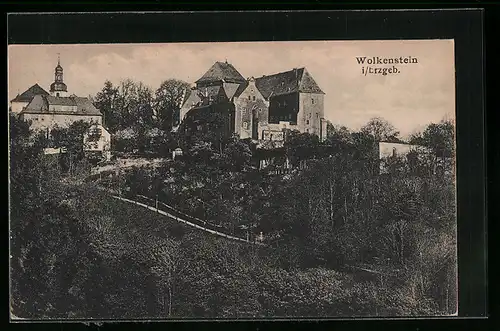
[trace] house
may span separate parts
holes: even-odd
[[[426,154],[431,153],[430,149],[423,146],[418,145],[414,145],[402,143],[384,142],[379,142],[379,158],[381,159],[391,157],[407,157],[411,152],[415,152],[421,154]]]
[[[262,140],[275,140],[279,141],[284,139],[283,130],[288,129],[315,134],[322,140],[326,138],[326,121],[324,117],[324,93],[305,68],[294,69],[272,75],[245,79],[234,66],[227,62],[217,62],[199,79],[195,83],[189,96],[184,102],[180,111],[180,118],[182,122],[190,117],[203,111],[200,107],[204,107],[204,111],[213,111],[213,105],[221,105],[225,110],[228,119],[231,123],[227,128],[242,139],[250,138],[257,141]]]
[[[32,101],[35,96],[39,95],[46,96],[50,94],[41,87],[37,83],[29,88],[24,92],[22,94],[18,94],[15,98],[10,101],[11,105],[11,111],[16,114],[18,114]]]
[[[86,135],[86,140],[90,137],[96,137],[95,133],[101,134],[98,139],[87,146],[87,151],[102,152],[105,154],[106,158],[110,158],[110,146],[111,142],[110,135],[103,125],[103,115],[93,104],[89,98],[85,97],[79,97],[74,94],[68,95],[68,88],[63,79],[63,69],[58,58],[57,66],[55,67],[54,80],[50,87],[49,92],[47,92],[37,84],[33,85],[30,89],[13,99],[11,108],[13,112],[19,111],[19,117],[23,120],[31,122],[31,128],[36,131],[41,131],[46,132],[47,136],[50,136],[50,131],[56,126],[61,128],[70,126],[73,122],[84,121],[92,124]],[[86,144],[90,141],[85,140]]]
[[[111,136],[109,132],[100,124],[93,124],[89,129],[84,135],[84,151],[87,153],[91,153],[96,152],[101,153],[104,159],[108,161],[111,159]]]
[[[382,174],[391,172],[389,164],[394,160],[400,160],[406,163],[410,170],[413,169],[417,162],[421,164],[425,164],[430,167],[433,174],[452,174],[454,170],[454,165],[453,158],[439,155],[429,148],[424,146],[401,143],[383,142],[379,142],[378,148],[380,164],[380,173]]]
[[[50,93],[45,92],[41,87],[32,89],[27,95],[32,97],[28,104],[19,113],[21,119],[32,122],[31,127],[35,130],[49,130],[55,126],[66,127],[72,123],[81,120],[102,125],[102,114],[99,110],[95,108],[91,101],[85,97],[79,97],[73,94],[67,97],[68,89],[63,80],[63,69],[58,58],[58,63],[55,69],[54,81],[50,86]]]

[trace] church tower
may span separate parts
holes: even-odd
[[[63,81],[63,69],[61,65],[60,64],[60,58],[58,55],[58,63],[55,69],[55,77],[54,81],[50,86],[50,93],[52,96],[61,97],[65,97],[67,94],[67,87],[66,85]]]

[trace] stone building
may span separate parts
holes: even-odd
[[[230,129],[242,139],[249,138],[253,140],[284,140],[284,129],[297,130],[302,133],[306,132],[317,135],[322,140],[326,138],[326,121],[324,117],[324,93],[304,67],[262,77],[245,79],[234,66],[226,62],[216,62],[202,77],[195,82],[195,86],[182,105],[180,112],[180,117],[182,121],[200,111],[200,107],[206,107],[210,105],[225,105],[228,110],[228,117],[233,124]],[[230,109],[229,104],[234,108],[234,112]]]

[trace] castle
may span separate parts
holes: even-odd
[[[180,121],[196,123],[195,127],[201,128],[200,121],[195,120],[199,115],[208,112],[221,112],[227,115],[227,132],[238,135],[242,140],[248,138],[258,141],[272,140],[277,141],[283,141],[284,137],[283,129],[297,130],[302,133],[308,133],[316,135],[323,141],[326,137],[326,121],[324,117],[324,93],[305,68],[297,68],[288,71],[261,77],[245,79],[234,66],[227,62],[217,62],[197,81],[189,96],[185,100],[180,111]]]

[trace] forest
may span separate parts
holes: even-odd
[[[100,182],[84,181],[90,172],[76,138],[58,142],[75,150],[74,171],[63,172],[55,161],[43,155],[44,138],[32,133],[28,124],[10,117],[10,145],[11,313],[20,318],[223,318],[450,315],[457,312],[457,298],[455,184],[454,173],[436,175],[432,165],[437,157],[454,166],[454,126],[449,120],[433,124],[407,141],[429,147],[434,153],[410,166],[405,159],[382,160],[391,163],[390,174],[380,175],[377,147],[379,141],[402,141],[394,127],[380,118],[373,119],[358,131],[329,125],[327,142],[320,142],[311,135],[290,132],[284,148],[285,156],[295,165],[304,160],[308,165],[284,175],[270,175],[254,166],[255,148],[251,142],[207,133],[188,137],[181,134],[168,138],[183,148],[184,157],[158,168],[141,167],[105,178]],[[156,198],[194,216],[201,217],[234,233],[243,227],[254,234],[264,232],[264,247],[229,241],[185,226],[165,217],[112,198],[109,190],[131,197],[140,194]],[[321,158],[314,152],[326,146],[329,152]],[[128,130],[127,124],[116,124],[115,132]],[[144,146],[161,154],[155,146],[145,139]]]

